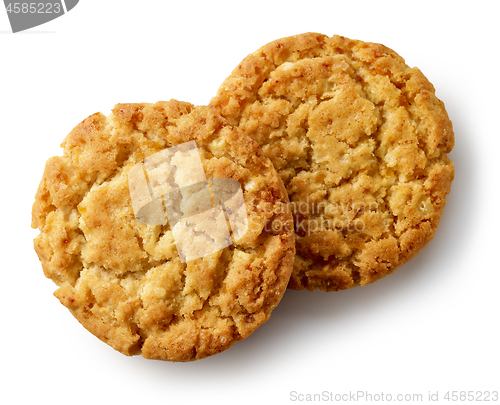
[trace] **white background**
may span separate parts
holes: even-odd
[[[0,399],[5,404],[202,404],[293,403],[305,398],[298,395],[366,391],[371,394],[422,394],[424,399],[438,390],[441,404],[447,391],[500,391],[499,348],[499,166],[499,33],[495,1],[453,2],[316,1],[294,2],[252,1],[198,2],[82,0],[68,15],[25,32],[12,35],[5,10],[0,7],[1,220],[1,362]],[[86,331],[52,295],[56,285],[44,277],[31,241],[39,232],[30,228],[31,207],[46,159],[61,152],[59,145],[68,132],[87,116],[100,110],[107,115],[117,102],[152,102],[174,98],[206,105],[224,79],[244,56],[272,40],[309,31],[382,43],[397,51],[410,66],[418,66],[436,87],[438,97],[443,100],[454,125],[456,145],[450,156],[456,166],[456,175],[442,222],[434,240],[420,255],[392,275],[369,286],[336,293],[288,291],[269,321],[251,336],[220,355],[192,363],[170,363],[127,357],[113,350]]]

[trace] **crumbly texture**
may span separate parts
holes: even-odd
[[[334,291],[371,283],[389,274],[416,255],[433,237],[440,221],[454,175],[454,165],[445,155],[453,149],[454,137],[452,126],[442,102],[436,98],[434,87],[417,68],[409,68],[400,56],[383,45],[348,39],[344,37],[308,33],[274,41],[246,57],[223,83],[210,105],[228,119],[230,123],[257,141],[278,170],[289,194],[295,223],[297,252],[289,288]]]
[[[76,126],[63,142],[64,156],[49,158],[32,209],[32,226],[41,230],[33,243],[45,273],[59,287],[54,294],[89,331],[115,349],[127,355],[142,354],[145,358],[175,361],[190,361],[219,353],[250,334],[270,317],[271,312],[281,299],[290,278],[295,250],[293,226],[286,192],[277,172],[254,141],[228,126],[226,121],[211,109],[171,100],[154,104],[117,104],[108,118],[100,113],[92,115]],[[157,151],[195,140],[207,178],[227,178],[237,180],[242,188],[247,212],[248,230],[237,242],[208,256],[181,263],[170,225],[146,225],[135,220],[127,178],[132,167]],[[276,223],[290,226],[268,226]]]

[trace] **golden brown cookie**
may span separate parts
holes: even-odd
[[[224,82],[210,104],[236,127],[257,141],[278,170],[289,194],[295,223],[297,252],[289,288],[334,291],[370,283],[392,272],[413,257],[432,239],[440,221],[454,174],[453,164],[445,155],[452,150],[454,139],[452,126],[442,102],[436,98],[434,88],[418,69],[408,67],[400,56],[383,45],[312,33],[308,33],[271,42],[245,58]]]
[[[90,332],[115,349],[127,355],[141,354],[146,358],[176,361],[200,359],[222,351],[248,336],[269,318],[272,310],[279,303],[289,281],[295,252],[293,226],[286,192],[276,171],[269,160],[263,156],[256,142],[233,129],[213,110],[173,100],[154,104],[117,104],[108,118],[100,113],[92,115],[76,126],[63,142],[64,156],[49,158],[33,205],[32,226],[41,230],[34,243],[45,274],[58,285],[55,295]]]

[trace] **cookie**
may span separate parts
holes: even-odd
[[[454,175],[454,165],[447,157],[454,144],[452,125],[442,103],[435,95],[435,89],[418,69],[408,67],[400,56],[386,46],[335,36],[307,33],[271,42],[245,58],[222,84],[210,105],[230,122],[259,143],[265,155],[270,158],[282,178],[290,198],[296,233],[297,252],[289,288],[334,291],[371,283],[391,273],[414,256],[432,239],[439,224]]]
[[[59,286],[54,294],[84,327],[104,342],[126,355],[140,354],[146,358],[174,361],[190,361],[219,353],[248,336],[269,318],[285,291],[292,271],[295,248],[293,225],[286,191],[280,178],[269,159],[264,157],[256,142],[230,126],[214,110],[173,100],[154,104],[117,104],[109,117],[99,113],[90,116],[75,127],[63,142],[64,155],[48,159],[32,210],[32,226],[41,230],[33,243],[46,276]]]

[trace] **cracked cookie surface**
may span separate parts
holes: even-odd
[[[256,142],[228,126],[226,121],[211,109],[173,100],[154,104],[117,104],[109,117],[97,112],[77,125],[62,143],[65,155],[49,158],[32,209],[32,226],[41,230],[33,244],[47,276],[59,286],[54,294],[71,312],[83,326],[104,342],[126,355],[142,354],[146,358],[175,361],[190,361],[219,353],[250,334],[270,317],[271,312],[281,299],[289,280],[295,252],[293,225],[286,191],[270,160],[264,157]],[[229,246],[200,258],[182,263],[177,250],[171,225],[148,225],[135,220],[129,187],[129,174],[133,167],[157,152],[195,140],[206,177],[235,179],[241,185],[248,223],[245,233]],[[272,227],[275,223],[289,226]]]
[[[371,283],[387,275],[412,258],[432,239],[440,221],[454,175],[453,163],[445,155],[453,149],[454,136],[451,124],[443,104],[435,95],[435,89],[418,69],[408,67],[400,56],[383,45],[311,33],[275,40],[246,57],[223,83],[209,104],[232,124],[257,141],[278,170],[289,195],[295,224],[297,252],[289,288],[334,291]]]

